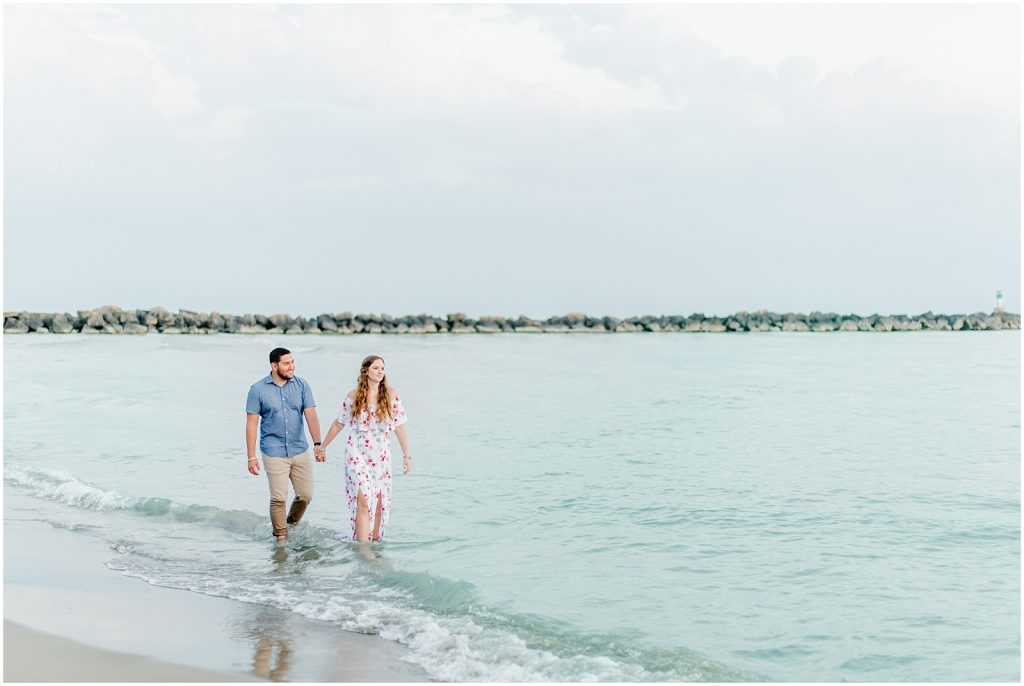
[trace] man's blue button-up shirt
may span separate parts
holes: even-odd
[[[269,373],[265,378],[250,386],[246,403],[246,413],[260,415],[260,450],[264,455],[274,457],[293,457],[307,451],[308,445],[304,430],[303,409],[316,406],[309,383],[295,375],[282,386],[278,386]]]

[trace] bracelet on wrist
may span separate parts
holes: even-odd
[[[248,458],[248,461],[257,461],[259,460],[255,457],[252,457]]]

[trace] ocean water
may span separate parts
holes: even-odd
[[[109,549],[109,569],[152,583],[279,608],[409,646],[408,657],[438,681],[1017,681],[1020,677],[1020,332],[922,332],[898,334],[680,334],[432,336],[4,336],[4,494],[7,510],[72,531]],[[248,386],[267,372],[266,353],[280,343],[294,350],[298,374],[312,383],[325,432],[366,353],[384,355],[389,379],[405,398],[415,470],[396,479],[389,541],[368,547],[347,543],[340,442],[317,470],[317,496],[284,550],[272,546],[265,477],[251,477],[244,467],[244,401]]]

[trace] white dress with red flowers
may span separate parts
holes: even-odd
[[[379,422],[375,412],[376,406],[370,406],[369,411],[364,410],[356,420],[352,415],[352,399],[345,395],[338,417],[339,423],[344,427],[351,427],[346,444],[345,487],[352,541],[356,538],[357,495],[361,490],[369,510],[369,530],[371,537],[374,531],[378,500],[381,505],[380,540],[384,537],[390,514],[392,493],[392,475],[390,439],[396,428],[407,422],[407,417],[402,401],[396,392],[392,401],[392,416]]]

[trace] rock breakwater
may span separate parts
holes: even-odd
[[[697,333],[782,332],[837,332],[962,331],[1020,329],[1020,314],[1002,312],[965,314],[873,315],[866,316],[816,312],[809,313],[739,312],[726,316],[707,316],[703,314],[626,317],[598,317],[575,313],[546,318],[483,316],[476,320],[458,312],[441,317],[423,314],[398,317],[381,314],[326,313],[316,316],[204,313],[187,310],[172,312],[160,307],[144,310],[106,306],[95,309],[66,313],[4,312],[4,333],[107,334],[316,334],[329,335],[376,334],[570,333],[672,332]]]

